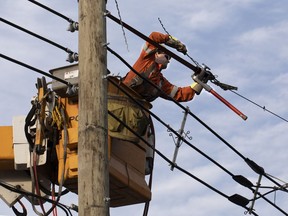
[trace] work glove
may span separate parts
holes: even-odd
[[[192,78],[195,82],[190,86],[195,92],[198,96],[200,94],[203,88],[204,87],[200,84],[196,82],[198,81],[196,80],[202,81],[201,82],[206,84],[208,81],[209,80],[215,79],[215,78],[211,72],[210,71],[206,71],[206,68],[202,68],[204,69],[201,69],[200,73],[196,74],[198,75],[193,74],[192,77]],[[197,77],[197,80],[196,79]]]
[[[197,95],[199,95],[201,92],[203,88],[201,85],[196,82],[192,83],[192,85],[190,87],[194,90]]]
[[[176,38],[172,36],[169,36],[168,42],[167,40],[165,44],[171,47],[176,49],[178,51],[184,53],[182,54],[186,54],[187,53],[187,49],[185,45]]]
[[[185,55],[187,53],[187,49],[185,45],[180,42],[179,43],[179,44],[177,48],[176,49],[177,51],[183,53]]]

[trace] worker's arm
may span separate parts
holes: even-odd
[[[176,38],[172,36],[169,36],[169,38],[166,42],[165,44],[171,47],[176,49],[178,51],[183,53],[184,54],[188,53],[187,52],[187,49],[185,45],[180,41]]]
[[[184,102],[192,100],[195,94],[195,92],[190,86],[184,87],[178,87],[170,83],[166,78],[162,76],[162,85],[161,89],[165,92],[165,95],[161,95],[162,98],[169,99],[169,97],[174,99],[179,102]]]
[[[149,38],[156,42],[160,44],[166,44],[166,45],[176,49],[176,50],[185,54],[187,53],[187,50],[185,45],[177,39],[174,37],[167,34],[165,34],[158,32],[152,32],[149,36]],[[145,50],[146,55],[148,55],[151,53],[155,53],[155,50],[157,50],[157,47],[147,42],[146,42],[143,48],[144,52]]]
[[[169,35],[160,33],[161,32],[152,32],[149,36],[149,38],[156,42],[160,44],[166,43],[169,39]],[[148,42],[146,42],[143,47],[144,55],[144,56],[148,56],[149,54],[153,54],[157,51],[157,47],[156,47]]]

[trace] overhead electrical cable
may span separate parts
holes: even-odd
[[[142,102],[139,102],[136,100],[127,92],[116,83],[108,79],[108,81],[116,87],[132,100],[146,112],[148,113],[159,122],[175,135],[177,136],[177,138],[181,140],[196,151],[210,161],[216,165],[232,177],[234,176],[231,172],[217,162],[209,156],[199,149],[193,145],[188,141],[184,138],[175,130],[168,124],[163,121],[162,119],[152,112],[147,108],[140,103]]]
[[[43,75],[49,77],[62,83],[68,86],[71,85],[70,83],[64,80],[52,75],[49,73],[48,73],[36,68],[22,62],[5,55],[0,53],[0,57],[17,64],[27,68]]]
[[[21,63],[18,61],[10,58],[2,54],[0,54],[0,57],[2,57],[6,59],[26,67],[30,69],[40,73],[44,75],[48,76],[54,79],[56,79],[60,82],[62,82],[66,84],[68,84],[67,82],[63,80],[53,76],[52,75],[39,70],[40,69],[36,69],[23,63]],[[188,142],[186,140],[186,144],[187,144],[194,149],[200,153],[201,154],[207,157],[209,160],[213,162],[222,169],[230,175],[233,176],[233,174],[227,170],[222,166],[215,161],[211,158],[202,152],[201,151],[199,152],[199,149],[195,149],[195,147]],[[167,128],[172,131],[177,134],[177,132],[175,131],[170,127]],[[180,137],[179,133],[178,136],[179,137]],[[108,51],[110,49],[109,47]]]
[[[11,207],[16,216],[27,216],[27,210],[25,206],[21,201],[20,199],[17,199],[17,202],[21,205],[23,212],[19,212],[15,207],[14,205]]]
[[[253,101],[249,99],[234,91],[235,90],[237,90],[237,87],[235,87],[225,84],[221,83],[216,79],[211,82],[215,84],[215,85],[219,85],[225,91],[229,89],[232,92],[242,98],[257,106],[261,108],[265,111],[266,111],[283,120],[287,122],[288,122],[288,120],[271,111],[267,109],[266,108],[265,106],[261,106]],[[159,21],[164,31],[170,36],[171,36],[170,34],[165,27],[160,18],[158,18]],[[195,66],[201,67],[199,63],[194,59],[186,53],[187,57],[197,65]]]
[[[140,106],[146,111],[150,113],[151,115],[152,116],[166,127],[172,132],[180,139],[199,153],[203,155],[205,157],[223,170],[227,173],[233,177],[235,176],[229,171],[210,157],[204,153],[202,152],[186,140],[177,132],[164,122],[158,117],[148,109],[135,100],[135,104],[136,103]],[[140,74],[130,65],[118,54],[110,48],[107,45],[107,50],[109,51],[117,57],[127,66],[135,73],[160,91],[161,91],[161,89],[153,83],[151,83],[148,79],[144,77]],[[244,158],[246,162],[246,163],[251,162],[248,164],[251,168],[251,165],[255,170],[255,167],[258,168],[256,164],[254,164],[254,162],[249,159],[242,156],[242,158]],[[283,213],[285,213],[286,212],[276,206],[270,201],[268,199],[264,198],[264,199],[276,208]],[[134,98],[127,93],[125,94],[132,99]],[[223,138],[221,137],[217,134],[222,140]],[[175,104],[179,104],[178,102],[174,100],[177,103]],[[118,85],[116,86],[119,88],[120,88]],[[198,119],[198,118],[196,115],[195,117]],[[250,188],[250,189],[254,190],[255,189]]]
[[[57,202],[45,197],[39,196],[33,193],[25,191],[18,187],[13,185],[9,185],[9,184],[0,180],[0,186],[1,186],[8,190],[25,196],[30,197],[34,197],[38,199],[41,199],[50,203],[55,204],[64,211],[67,216],[71,215],[72,216],[72,214],[69,208],[65,205]]]
[[[72,31],[70,32],[75,32],[73,31],[78,30],[79,24],[79,23],[64,15],[52,9],[45,5],[44,5],[37,1],[33,0],[27,0],[34,4],[54,14],[64,19],[69,22],[70,25],[69,26],[67,30]]]
[[[287,122],[288,122],[288,120],[267,109],[266,108],[265,106],[261,106],[253,101],[236,92],[233,90],[231,89],[236,89],[237,91],[237,88],[230,86],[232,88],[228,89],[235,94],[244,99],[257,106],[261,108],[265,111],[266,111],[283,120]],[[170,36],[172,35],[167,31],[167,30],[162,22],[160,18],[158,18],[159,21],[164,31]],[[192,60],[196,66],[201,67],[199,63],[194,59],[186,53],[187,57],[190,58],[191,62]],[[227,84],[224,86],[220,84],[220,87],[225,90],[228,90],[227,87],[228,86]],[[215,84],[217,84],[216,85],[220,83],[217,79],[216,79],[211,82]]]
[[[223,142],[229,147],[237,154],[243,159],[245,160],[246,158],[239,152],[230,144],[223,138],[205,123],[193,113],[177,101],[171,97],[170,97],[167,95],[171,101],[172,101],[181,108],[185,111],[187,110],[188,114],[192,116],[194,118],[219,139]],[[107,50],[117,57],[118,58],[131,70],[136,74],[155,88],[162,93],[166,94],[156,85],[147,78],[143,76],[138,72],[126,61],[117,53],[113,50],[107,46]]]
[[[255,171],[254,169],[256,169],[256,173],[258,173],[259,171],[259,169],[261,174],[266,175],[264,174],[268,175],[264,172],[264,168],[263,170],[258,168],[260,167],[252,161],[252,164],[250,160],[251,159],[246,158],[239,152],[235,149],[236,150],[233,152],[237,153],[237,152],[239,153],[238,155],[244,159],[247,164],[247,160],[248,161],[248,165]],[[36,34],[27,30],[25,29],[23,30],[23,28],[14,24],[8,21],[1,18],[0,20],[6,23],[7,24],[11,25],[12,24],[12,26],[16,28],[20,27],[19,29],[25,32],[29,34],[32,33],[33,36],[37,37],[38,38],[43,38],[43,37],[38,35],[40,37],[35,36],[36,35]],[[72,51],[58,44],[54,44],[52,43],[55,43],[49,40],[47,39],[45,40],[43,40],[49,43],[52,42],[51,44],[55,46],[55,45],[59,48],[64,50],[69,53],[73,53]],[[26,67],[32,70],[34,70],[38,72],[43,74],[43,71],[41,71],[30,66],[28,67]],[[1,57],[11,61],[11,58],[8,57],[1,54],[0,58]],[[193,70],[192,68],[194,67],[194,68],[197,72],[198,68],[190,64],[189,68]],[[13,61],[12,59],[12,62],[19,64],[19,63],[19,61],[15,60]],[[196,117],[196,121],[197,119],[196,115],[195,117],[192,115],[195,115],[194,114],[190,112],[189,114],[193,116],[194,118]],[[21,64],[19,65],[21,65],[25,67],[27,66],[27,65],[23,63]],[[181,170],[181,166],[180,168],[180,170],[178,166],[178,168],[179,170],[185,173],[185,170]],[[227,170],[229,175],[235,176],[234,175]],[[69,85],[69,83],[65,81],[64,81],[66,85]],[[29,0],[28,1],[35,3],[35,1]],[[45,74],[45,75],[50,77],[52,75],[48,74],[50,75]],[[185,60],[181,63],[185,65]],[[220,192],[220,196],[221,195],[225,195],[225,194],[221,194],[223,192]],[[185,110],[185,107],[183,107],[179,106],[182,108]],[[213,163],[214,160],[211,158]],[[177,60],[180,62],[181,62],[181,60]],[[52,78],[52,77],[50,78],[55,79],[54,77]],[[178,136],[180,138],[178,133],[177,137]],[[203,122],[205,125],[203,126],[207,125]],[[232,151],[234,148],[232,146],[231,147],[233,148]],[[219,168],[223,167],[219,164],[221,167]],[[224,171],[226,170],[224,167]],[[216,191],[214,192],[217,192],[217,188]],[[171,128],[172,127],[168,128],[171,129]],[[190,174],[192,175],[191,177],[194,175]],[[268,176],[269,178],[271,177],[269,176]],[[172,54],[171,56],[173,57]],[[179,58],[181,59],[180,56]],[[200,118],[199,120],[201,121]],[[228,144],[230,145],[229,142]],[[170,163],[171,165],[171,160]],[[215,162],[217,163],[216,160]],[[201,178],[200,180],[202,181]],[[227,197],[230,198],[226,195],[227,196],[226,199]],[[34,36],[33,33],[34,34],[35,34]],[[167,51],[169,51],[168,49]],[[47,40],[49,41],[46,41]],[[57,46],[58,45],[60,46]]]
[[[52,9],[45,5],[44,5],[37,1],[33,0],[27,0],[30,2],[41,7],[46,10],[47,10],[52,13],[64,19],[69,22],[74,22],[72,19]]]
[[[130,26],[124,22],[119,20],[119,19],[114,16],[108,11],[105,14],[106,16],[115,22],[119,24],[124,26],[127,29],[141,38],[146,41],[150,43],[156,47],[163,51],[170,56],[176,60],[181,63],[195,72],[200,72],[200,68],[193,65],[169,50],[159,44],[143,34]]]
[[[76,54],[77,56],[77,53],[71,51],[70,49],[63,46],[48,39],[35,33],[24,28],[9,21],[0,17],[0,21],[1,21],[17,29],[22,31],[35,37],[52,45],[58,48],[63,50],[69,54]]]
[[[207,129],[219,139],[227,146],[246,162],[255,172],[264,176],[271,181],[280,187],[281,187],[281,185],[273,179],[266,175],[263,168],[262,168],[253,161],[252,161],[248,158],[246,158],[230,144],[223,138],[212,129],[195,115],[189,110],[188,109],[188,114],[190,115],[203,125]],[[122,25],[130,31],[146,41],[150,43],[156,47],[162,50],[169,55],[195,72],[199,69],[196,67],[183,59],[169,50],[157,43],[148,37],[141,33],[124,22],[122,20]],[[115,22],[119,24],[120,24],[120,21],[109,12],[105,12],[107,13],[105,15]],[[160,88],[153,83],[152,83],[148,81],[150,80],[146,79],[137,72],[136,74],[146,81],[159,90]],[[184,110],[187,109],[182,105],[173,99],[171,100]],[[132,70],[134,73],[136,72]]]
[[[262,106],[253,101],[242,95],[232,90],[229,90],[232,92],[242,98],[255,105],[259,107],[263,110],[266,111],[284,121],[288,122],[288,120],[273,112],[269,110],[264,106]]]
[[[249,210],[249,208],[245,206],[249,203],[249,200],[248,200],[240,195],[236,194],[229,196],[220,191],[212,186],[206,182],[202,180],[186,170],[176,164],[174,164],[174,168],[178,169],[178,170],[194,179],[207,187],[213,191],[217,193],[223,197],[227,199],[233,203],[242,207],[246,209],[247,210]],[[123,125],[131,132],[135,135],[145,143],[163,159],[171,165],[174,163],[163,154],[153,146],[140,136],[131,128],[124,122],[120,119],[114,114],[108,110],[108,114],[112,116],[112,117]],[[254,215],[258,215],[254,212],[250,212]]]
[[[39,73],[43,74],[43,72],[38,70],[38,69],[35,70],[36,69],[30,66],[28,68],[32,70],[34,70],[38,72],[41,72]],[[52,75],[49,74],[44,72],[44,75],[49,76],[49,77]],[[66,81],[60,79],[57,81],[64,82],[65,84]],[[2,55],[0,56],[5,58],[7,56],[5,56],[1,54]],[[229,175],[234,175],[229,172],[229,171],[227,172],[231,174]],[[170,127],[169,129],[171,130],[173,128]],[[18,63],[18,61],[15,62],[15,61],[12,62]],[[28,66],[26,65],[24,64],[24,66]],[[10,58],[7,59],[10,60]],[[54,78],[54,77],[50,77],[52,78]],[[225,167],[224,170],[225,172]],[[23,65],[22,63],[21,65]],[[213,162],[213,159],[212,160]],[[216,163],[217,165],[217,162]],[[221,165],[220,166],[221,168]]]
[[[185,54],[196,66],[201,67],[201,65],[194,59],[188,54],[188,52],[185,53]],[[159,20],[161,27],[162,25],[163,30],[167,33],[165,34],[168,34],[171,38],[172,36],[167,30],[159,17],[158,18],[158,22]]]
[[[235,181],[243,186],[247,187],[249,189],[253,192],[255,191],[253,188],[253,184],[249,182],[249,183],[245,185],[245,182],[250,181],[243,177],[241,176],[240,180],[239,178],[240,177],[233,174],[217,162],[200,150],[194,146],[188,141],[184,138],[176,131],[167,124],[156,115],[144,106],[138,101],[134,98],[126,91],[119,85],[113,81],[108,78],[108,81],[116,87],[127,96],[146,112],[148,113],[154,118],[167,128],[167,129],[173,133],[180,139],[189,146],[216,165],[217,166],[230,175]],[[258,195],[270,204],[281,212],[286,215],[288,215],[285,211],[272,202],[264,196],[261,193],[257,192]],[[145,142],[148,146],[147,142]],[[173,163],[172,161],[172,164],[174,167]],[[119,122],[122,123],[122,122],[123,121]]]

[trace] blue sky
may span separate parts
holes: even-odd
[[[209,0],[147,1],[117,0],[123,20],[147,36],[153,31],[164,32],[157,18],[160,18],[168,32],[186,44],[189,55],[199,62],[207,64],[218,80],[238,87],[238,93],[245,96],[288,120],[287,107],[288,61],[288,2],[284,0],[273,1],[269,0],[223,0],[213,1]],[[287,157],[287,122],[282,120],[228,91],[224,91],[212,84],[212,88],[248,116],[248,120],[244,121],[208,92],[203,91],[200,96],[195,96],[194,100],[183,104],[227,141],[242,154],[264,167],[266,172],[286,182],[288,181]],[[156,155],[153,187],[149,215],[158,216],[167,215],[171,216],[244,215],[245,209],[233,204],[193,179],[176,170],[172,172],[166,162]],[[19,0],[2,0],[0,10],[1,17],[30,30],[77,52],[78,48],[78,34],[65,31],[69,23],[27,1]],[[30,100],[36,93],[35,82],[39,74],[0,58],[1,75],[0,86],[1,103],[0,108],[0,125],[11,125],[13,116],[26,115],[30,107]],[[0,48],[2,53],[47,72],[51,69],[67,65],[65,52],[1,22],[0,29]],[[190,132],[192,139],[191,143],[236,175],[245,175],[254,185],[259,177],[246,164],[243,160],[192,117],[188,117],[185,129]],[[249,199],[253,197],[252,192],[238,185],[231,177],[184,143],[180,149],[177,164],[229,196],[237,193]],[[112,48],[131,64],[136,60],[144,41],[125,29],[128,45],[127,49],[121,27],[107,18],[107,40]],[[152,111],[177,131],[180,127],[183,114],[182,110],[169,101],[159,99],[154,102]],[[191,76],[192,71],[172,59],[169,67],[163,74],[176,86],[189,86],[192,82]],[[158,122],[154,121],[156,129],[156,147],[168,157],[172,159],[174,148],[173,140],[165,128]],[[60,12],[76,21],[78,20],[78,5],[76,0],[71,1],[41,0],[40,2]],[[254,208],[259,216],[279,216],[283,214],[263,200],[258,200]],[[111,209],[112,216],[142,215],[144,205],[136,205]],[[112,55],[108,53],[108,68],[113,74],[124,76],[129,69]],[[287,212],[288,193],[278,192],[267,197],[278,205]],[[0,201],[0,215],[13,215],[12,210],[7,207],[4,202]],[[107,8],[114,16],[118,16],[115,1],[108,1]],[[77,203],[77,196],[68,194],[62,201],[67,204]],[[264,177],[262,184],[266,186],[275,186]],[[188,61],[188,57],[181,55]]]

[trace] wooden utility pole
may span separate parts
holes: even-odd
[[[105,76],[107,72],[107,65],[106,50],[104,46],[106,42],[106,24],[104,14],[106,6],[104,0],[80,0],[79,3],[79,130],[78,153],[78,186],[79,208],[79,216],[107,216],[109,209],[108,200],[109,194],[107,132],[107,83]]]

